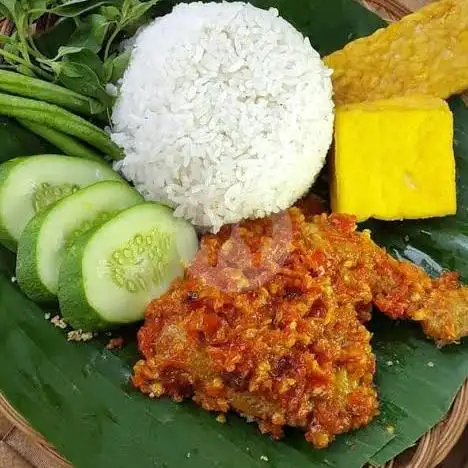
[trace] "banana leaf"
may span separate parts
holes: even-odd
[[[138,359],[134,328],[126,329],[127,345],[122,351],[107,351],[100,340],[84,344],[68,343],[63,331],[53,327],[44,317],[46,311],[26,299],[11,280],[14,270],[14,257],[10,252],[0,249],[0,389],[20,413],[76,466],[86,468],[151,467],[178,468],[186,466],[205,468],[210,467],[319,467],[358,468],[367,463],[382,464],[410,446],[425,432],[444,416],[468,373],[468,342],[440,349],[427,340],[415,324],[393,322],[376,313],[370,325],[374,333],[373,345],[378,361],[376,380],[381,400],[381,414],[369,427],[339,437],[327,450],[315,450],[305,442],[300,431],[290,430],[283,441],[274,442],[259,433],[256,427],[235,415],[229,415],[227,424],[219,424],[213,416],[189,402],[177,404],[165,399],[154,401],[146,398],[133,389],[129,382],[133,363]],[[416,262],[433,275],[445,268],[457,269],[468,282],[468,145],[468,111],[459,99],[452,99],[451,104],[455,116],[459,211],[456,217],[420,222],[387,223],[369,222],[376,240],[396,257]],[[259,0],[254,3],[262,7],[276,6],[281,14],[311,39],[313,44],[323,55],[339,48],[351,39],[368,34],[384,24],[381,20],[350,0]],[[22,154],[41,153],[43,143],[10,120],[0,123],[0,161]],[[171,2],[161,5],[161,11],[170,8]]]
[[[44,140],[33,134],[21,126],[15,121],[6,117],[0,116],[0,163],[14,157],[28,155],[51,153],[57,152],[57,149]]]

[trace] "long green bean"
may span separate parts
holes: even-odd
[[[60,106],[85,115],[93,115],[93,109],[98,109],[101,105],[92,99],[67,89],[61,86],[35,78],[26,76],[21,74],[5,70],[0,70],[0,90],[16,95],[33,98]]]
[[[50,127],[77,138],[87,143],[103,152],[113,159],[122,159],[123,155],[121,150],[109,137],[106,132],[80,117],[58,106],[44,102],[0,93],[0,114],[19,119],[23,118],[45,126]]]
[[[66,134],[49,127],[25,119],[17,119],[20,124],[31,131],[52,144],[57,148],[64,152],[65,155],[73,156],[102,162],[103,160],[101,156],[90,148],[82,144],[74,138]]]

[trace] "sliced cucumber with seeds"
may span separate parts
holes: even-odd
[[[123,181],[103,181],[83,189],[57,202],[32,218],[21,235],[18,245],[18,252],[16,274],[19,285],[28,297],[40,302],[53,300],[57,294],[59,270],[64,251],[68,250],[80,236],[95,227],[102,224],[124,209],[144,202],[142,196]]]
[[[172,281],[178,276],[183,275],[184,267],[193,257],[198,247],[198,240],[194,228],[184,220],[174,217],[172,211],[165,206],[154,203],[144,203],[123,211],[114,218],[79,239],[65,255],[60,269],[58,294],[62,315],[67,322],[76,329],[89,330],[100,329],[141,320],[149,302],[167,291]]]
[[[14,250],[21,234],[29,220],[38,212],[60,199],[77,191],[82,188],[102,180],[122,180],[109,166],[95,161],[56,155],[41,155],[14,159],[0,165],[0,241],[9,248]]]

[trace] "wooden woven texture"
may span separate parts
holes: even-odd
[[[468,379],[458,395],[447,418],[422,437],[416,446],[388,464],[384,468],[434,468],[438,466],[445,468],[468,468]],[[0,394],[0,468],[69,468],[70,466],[41,435],[34,431],[29,425],[8,403]],[[363,5],[374,11],[388,21],[396,20],[427,4],[431,0],[360,0]],[[0,26],[0,34],[10,34],[9,24],[3,23]]]

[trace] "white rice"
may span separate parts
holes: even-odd
[[[124,76],[118,101],[114,109],[112,139],[124,149],[126,158],[115,166],[147,199],[165,202],[175,208],[175,214],[191,221],[196,225],[216,232],[224,224],[236,222],[244,218],[261,217],[287,208],[307,192],[323,165],[332,138],[333,114],[331,71],[325,67],[310,42],[272,9],[266,11],[241,2],[180,4],[168,15],[153,22],[136,37],[130,65]]]

